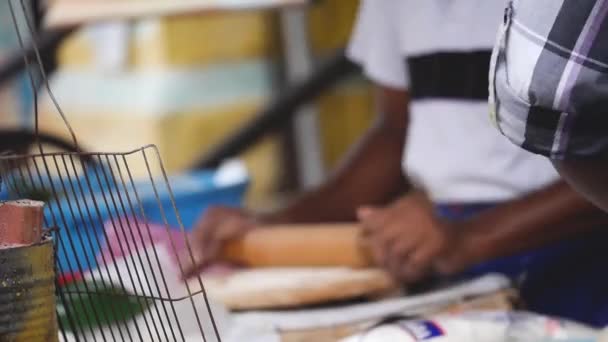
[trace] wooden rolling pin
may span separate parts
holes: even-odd
[[[314,225],[281,225],[259,228],[249,233],[242,238],[228,243],[222,252],[222,256],[225,260],[253,267],[342,267],[363,268],[373,266],[369,251],[363,246],[361,237],[362,231],[356,224],[318,224]]]

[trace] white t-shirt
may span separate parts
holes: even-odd
[[[409,131],[403,159],[403,167],[410,180],[426,190],[434,201],[444,203],[492,202],[508,200],[555,182],[559,177],[548,160],[520,149],[510,143],[493,128],[489,117],[488,96],[488,74],[491,51],[495,41],[497,29],[503,17],[505,1],[494,0],[362,0],[358,19],[348,51],[349,58],[362,65],[367,76],[377,84],[400,89],[408,89],[411,95]]]

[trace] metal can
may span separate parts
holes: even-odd
[[[56,315],[54,250],[51,237],[47,237],[40,243],[30,245],[0,248],[0,342],[56,342],[58,338],[57,320]]]

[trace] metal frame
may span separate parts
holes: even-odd
[[[310,104],[297,110],[297,114],[293,119],[292,127],[295,155],[300,187],[305,188],[314,186],[321,182],[325,172],[318,118],[318,109]],[[310,47],[308,33],[307,8],[288,8],[280,11],[279,15],[283,44],[283,51],[285,63],[286,84],[292,84],[303,79],[313,71],[313,54]]]
[[[289,124],[294,117],[299,113],[294,110],[313,100],[326,90],[341,80],[358,72],[359,68],[345,56],[344,51],[339,51],[319,67],[305,79],[288,88],[286,92],[273,101],[254,118],[243,126],[236,132],[228,137],[200,159],[193,167],[194,169],[215,168],[224,160],[232,157],[244,151],[263,137],[268,134],[275,132]]]

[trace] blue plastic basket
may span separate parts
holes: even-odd
[[[52,183],[56,191],[64,193],[62,199],[47,204],[45,208],[45,218],[48,223],[59,228],[55,236],[58,246],[57,255],[60,272],[64,274],[77,273],[81,267],[84,271],[97,267],[97,255],[104,244],[103,235],[104,223],[111,219],[115,220],[127,216],[135,216],[146,219],[150,223],[166,224],[173,228],[179,228],[179,221],[174,209],[174,204],[177,209],[184,227],[188,231],[192,229],[198,219],[210,206],[219,205],[238,207],[242,205],[242,200],[248,186],[247,179],[229,184],[220,185],[215,181],[216,171],[201,171],[173,176],[169,179],[175,202],[171,201],[169,191],[163,179],[155,180],[154,185],[149,179],[135,182],[134,187],[127,183],[125,187],[121,181],[109,178],[91,179],[80,178],[72,181],[53,178]],[[8,194],[4,188],[1,197],[8,200]],[[50,188],[50,181],[43,185]]]

